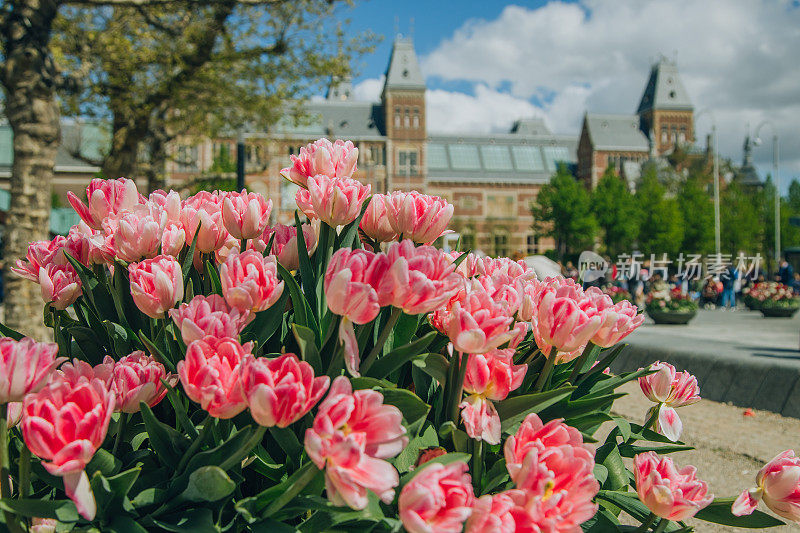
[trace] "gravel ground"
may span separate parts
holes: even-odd
[[[744,489],[754,486],[756,473],[768,461],[783,450],[790,449],[800,452],[800,420],[781,416],[767,411],[754,411],[755,416],[743,416],[745,409],[726,404],[702,400],[696,404],[678,409],[684,428],[683,441],[696,449],[671,455],[678,465],[692,464],[698,468],[698,477],[706,481],[714,494],[721,497],[734,497]],[[615,402],[614,412],[631,420],[641,423],[648,408],[652,405],[641,392],[636,382],[627,384],[619,391],[630,393]],[[700,521],[689,521],[699,533],[743,532],[755,530],[727,527]],[[800,527],[794,524],[767,530],[776,533],[800,532]],[[604,438],[608,429],[604,428],[598,438]],[[769,513],[762,502],[759,509]]]

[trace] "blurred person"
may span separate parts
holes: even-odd
[[[790,286],[794,280],[794,270],[792,266],[788,262],[786,257],[784,257],[778,271],[778,281],[786,285]]]
[[[736,304],[735,285],[739,278],[739,271],[732,265],[728,265],[727,269],[720,275],[720,280],[722,284],[721,300],[720,307],[724,310],[729,306],[731,310],[735,310]]]
[[[705,281],[702,289],[700,302],[703,307],[712,309],[716,307],[719,292],[717,288],[717,284],[713,278],[709,277]]]
[[[800,272],[795,272],[794,277],[794,279],[792,283],[792,287],[794,291],[795,295],[800,295]]]

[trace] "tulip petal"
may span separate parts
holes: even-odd
[[[744,490],[734,502],[731,509],[732,513],[736,516],[751,515],[756,509],[759,501],[762,495],[760,489],[751,489],[749,490]]]
[[[662,404],[659,409],[658,420],[657,419],[658,430],[671,441],[676,442],[679,440],[682,430],[682,423],[675,409]]]
[[[94,519],[96,514],[96,503],[90,485],[88,477],[85,471],[81,471],[68,473],[63,476],[63,480],[66,494],[74,503],[80,515],[90,521]]]

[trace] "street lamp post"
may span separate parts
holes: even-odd
[[[714,201],[715,242],[715,250],[718,258],[721,253],[720,191],[719,172],[718,138],[717,139],[716,122],[713,112],[709,109],[704,109],[696,115],[695,120],[698,120],[704,113],[710,116],[712,124],[713,160]]]
[[[781,237],[780,233],[781,229],[780,212],[780,189],[781,183],[779,171],[779,141],[776,128],[771,121],[765,120],[756,128],[755,135],[756,139],[754,141],[756,145],[760,145],[762,141],[759,135],[761,128],[766,125],[771,127],[773,134],[772,140],[773,148],[773,171],[775,183],[775,204],[774,208],[775,226],[775,248],[774,255],[776,268],[780,267],[781,257]]]
[[[236,172],[236,191],[242,191],[245,187],[245,141],[244,128],[240,128],[237,135],[236,154],[237,171]]]

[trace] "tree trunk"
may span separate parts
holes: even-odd
[[[158,189],[167,190],[166,168],[167,158],[167,141],[160,135],[154,134],[148,143],[148,163],[145,170],[145,176],[147,180],[147,190],[148,194]]]
[[[11,199],[7,222],[5,257],[5,321],[8,326],[40,340],[45,337],[46,330],[42,322],[42,301],[38,285],[10,273],[9,269],[17,259],[25,256],[29,242],[49,238],[49,221],[51,197],[51,185],[57,148],[60,138],[59,108],[55,98],[56,73],[48,47],[52,22],[58,10],[58,2],[53,0],[18,0],[11,3],[2,25],[2,38],[6,53],[6,61],[0,74],[6,95],[5,113],[13,131],[13,160],[10,184]]]
[[[128,117],[126,113],[114,112],[112,146],[110,152],[104,159],[101,171],[104,178],[113,179],[123,177],[135,179],[138,171],[138,157],[141,141],[148,134],[147,117]]]

